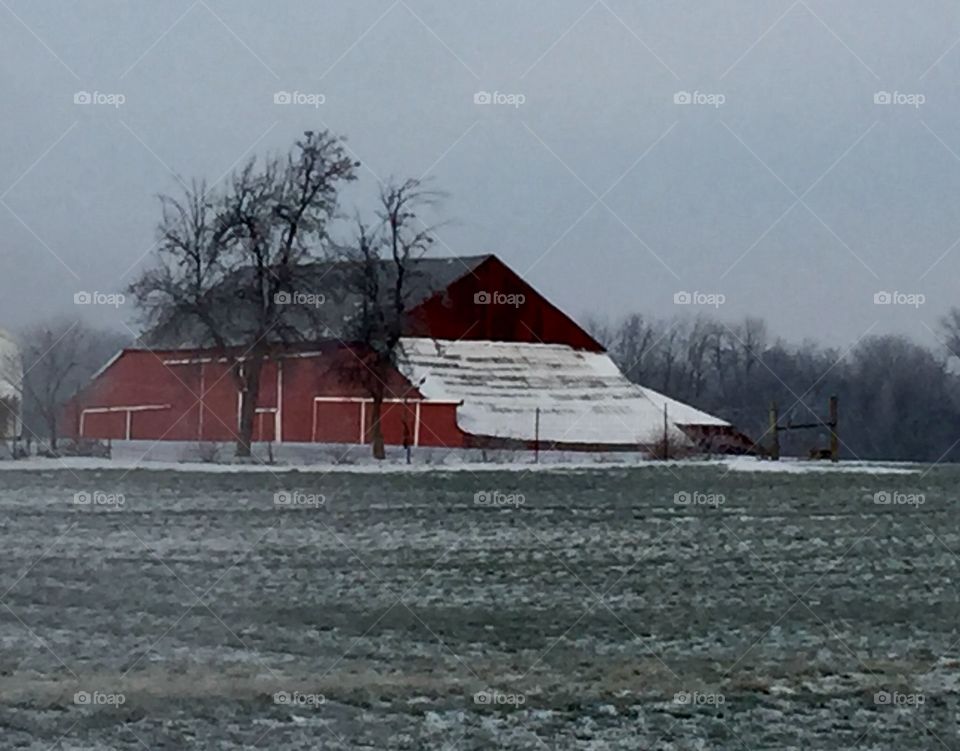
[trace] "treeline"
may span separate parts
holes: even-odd
[[[943,346],[932,350],[900,335],[867,336],[848,349],[830,348],[808,341],[793,345],[771,335],[762,319],[748,318],[735,326],[705,316],[662,319],[633,315],[614,323],[592,320],[586,325],[630,379],[734,423],[755,440],[768,445],[769,403],[777,402],[782,422],[805,423],[826,415],[829,395],[839,396],[841,450],[845,458],[930,461],[960,461],[960,376],[951,366],[951,350],[960,351],[960,311],[952,311],[941,323]],[[827,431],[815,429],[782,434],[781,445],[785,454],[806,456],[810,448],[827,446]]]

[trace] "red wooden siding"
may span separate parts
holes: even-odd
[[[319,401],[314,403],[315,425],[315,431],[310,438],[311,442],[332,443],[360,443],[360,404],[356,402],[325,402]]]
[[[591,351],[603,351],[603,347],[581,327],[547,300],[518,275],[495,257],[491,257],[448,287],[444,292],[429,299],[412,312],[410,335],[450,340],[484,340],[560,344]],[[494,301],[494,296],[506,297],[523,295],[523,304],[514,305]],[[490,302],[481,305],[478,300],[488,298]]]

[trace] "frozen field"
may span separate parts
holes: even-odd
[[[960,550],[960,470],[947,468],[883,475],[865,469],[838,473],[729,472],[717,466],[432,473],[213,473],[50,468],[0,471],[0,743],[3,749],[689,749],[956,749],[960,678],[960,611],[954,582]]]

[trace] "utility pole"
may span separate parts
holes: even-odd
[[[830,427],[830,451],[831,461],[835,463],[839,461],[838,409],[838,396],[832,395],[829,400],[829,414],[828,423]]]
[[[664,402],[663,413],[663,456],[664,460],[669,460],[670,454],[668,428],[668,411],[667,404]]]
[[[771,443],[769,453],[769,458],[773,461],[779,461],[780,457],[779,430],[778,419],[778,410],[776,402],[772,401],[770,405],[769,418],[769,430],[771,434]]]
[[[535,411],[535,463],[539,463],[540,439],[540,409],[538,406]]]

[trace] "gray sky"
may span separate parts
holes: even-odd
[[[287,148],[303,129],[327,127],[344,135],[364,166],[361,182],[344,197],[346,209],[361,205],[377,192],[376,177],[430,175],[449,195],[440,253],[494,252],[574,316],[713,310],[673,304],[677,291],[724,295],[718,314],[730,320],[749,314],[766,317],[774,333],[844,345],[868,333],[901,332],[931,344],[938,316],[960,298],[960,214],[955,207],[960,188],[960,91],[960,5],[942,0],[905,3],[894,0],[686,0],[667,4],[609,0],[457,0],[353,0],[346,2],[0,0],[0,138],[0,325],[11,329],[58,311],[100,321],[121,320],[110,307],[73,306],[75,292],[120,290],[153,245],[158,193],[177,189],[172,173],[216,180],[246,155]],[[273,103],[277,91],[324,95],[321,105]],[[523,96],[518,107],[497,96],[492,104],[474,103],[481,91]],[[924,297],[897,297],[891,305],[873,304],[880,290]],[[97,93],[100,103],[74,104],[79,91]],[[890,92],[891,104],[874,103],[878,92]],[[124,97],[116,107],[104,95]]]

